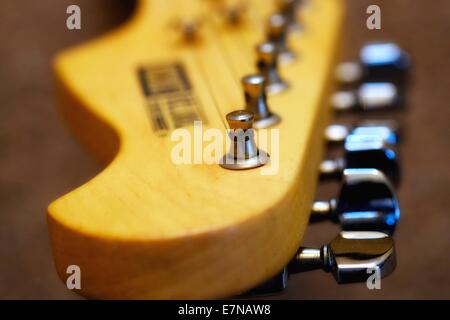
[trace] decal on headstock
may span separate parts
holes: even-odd
[[[158,135],[165,136],[171,130],[192,125],[194,121],[200,121],[207,123],[202,107],[195,95],[184,66],[180,63],[174,63],[170,64],[161,64],[138,68],[138,74],[142,89],[146,99],[147,109],[149,114],[153,129]]]

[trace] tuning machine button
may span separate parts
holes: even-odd
[[[342,231],[330,244],[322,246],[320,249],[300,248],[294,259],[288,265],[289,274],[303,272],[318,269],[322,269],[327,272],[331,272],[338,283],[365,282],[375,269],[379,272],[380,276],[384,277],[390,274],[394,270],[396,265],[394,241],[391,237],[384,233],[372,231]]]
[[[254,168],[259,167],[265,164],[269,161],[269,155],[265,152],[258,149],[255,142],[253,125],[254,117],[253,113],[243,110],[238,110],[227,114],[226,118],[230,128],[229,135],[231,142],[230,150],[221,160],[220,166],[227,169],[238,170]]]
[[[288,25],[285,17],[281,14],[272,14],[269,18],[267,24],[267,41],[274,43],[277,49],[278,53],[278,58],[281,63],[288,63],[295,59],[295,55],[288,47],[287,41],[288,31]]]
[[[336,179],[340,179],[344,170],[348,168],[373,168],[381,171],[397,186],[400,180],[400,168],[399,159],[397,154],[393,147],[386,143],[382,137],[372,135],[354,134],[349,134],[345,140],[344,149],[344,156],[336,159],[323,161],[320,166],[320,178],[324,180],[332,178]]]
[[[359,110],[366,111],[371,111],[391,109],[397,109],[403,105],[403,99],[398,90],[395,84],[388,82],[372,82],[370,83],[364,83],[359,86],[357,90],[342,90],[333,94],[331,98],[331,105],[335,111]]]
[[[288,84],[283,80],[279,74],[278,67],[278,57],[279,53],[277,48],[275,44],[270,42],[266,42],[261,44],[256,47],[257,59],[257,68],[259,73],[265,78],[266,82],[266,89],[268,93],[275,94],[285,90],[288,88]]]
[[[343,175],[343,182],[338,197],[324,201],[318,201],[314,202],[310,222],[319,222],[325,220],[329,220],[336,223],[340,223],[342,230],[377,231],[381,231],[390,234],[394,232],[397,223],[400,217],[400,210],[398,201],[395,192],[390,183],[383,173],[375,169],[345,169]]]
[[[389,81],[401,86],[405,82],[408,70],[410,66],[410,60],[409,55],[400,48],[397,44],[390,42],[375,42],[363,46],[360,52],[360,60],[357,62],[345,62],[338,65],[336,72],[336,76],[339,81],[344,84],[352,84],[358,82],[380,82]]]
[[[253,128],[266,128],[274,125],[278,123],[280,119],[277,115],[271,112],[268,106],[267,101],[265,89],[265,78],[261,75],[256,74],[247,76],[242,79],[242,83],[244,90],[246,106],[246,111],[254,113],[254,119]]]
[[[290,275],[320,269],[332,273],[334,277],[339,284],[358,282],[366,282],[368,278],[374,271],[379,273],[380,277],[385,277],[392,273],[396,266],[395,246],[394,241],[390,236],[384,233],[375,231],[342,231],[330,243],[319,248],[311,248],[301,247],[297,252],[295,256],[281,272],[267,281],[253,289],[241,295],[241,297],[251,298],[257,296],[264,296],[278,294],[287,288],[288,278]]]
[[[398,123],[392,120],[368,120],[366,121],[362,121],[355,125],[334,124],[328,126],[325,131],[325,138],[329,144],[339,144],[344,143],[346,138],[351,134],[376,136],[380,137],[383,141],[392,146],[397,145],[400,137],[400,129]]]

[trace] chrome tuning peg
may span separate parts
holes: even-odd
[[[281,272],[257,287],[246,292],[239,296],[247,298],[277,294],[283,291],[287,288],[288,278],[290,275],[319,269],[332,273],[334,277],[339,284],[356,282],[365,282],[371,274],[375,271],[379,272],[380,277],[385,277],[392,273],[396,265],[395,249],[394,240],[388,235],[384,233],[375,231],[342,231],[328,244],[317,249],[302,247],[298,250],[295,256]]]
[[[281,77],[278,70],[278,60],[279,54],[277,46],[273,43],[269,42],[266,42],[261,44],[256,47],[257,59],[257,63],[256,65],[259,73],[265,78],[266,90],[268,93],[275,94],[286,90],[289,86]]]
[[[392,110],[398,109],[403,106],[403,97],[399,93],[396,85],[389,82],[371,82],[362,84],[355,90],[340,90],[333,94],[330,101],[332,108],[336,111],[359,110],[363,111]]]
[[[338,197],[324,201],[318,201],[314,202],[310,219],[312,223],[328,220],[341,225],[342,230],[375,231],[381,231],[389,234],[393,234],[400,216],[400,207],[395,192],[390,183],[383,173],[375,169],[345,169],[343,175],[343,182]]]
[[[230,151],[221,159],[220,166],[227,169],[236,170],[250,169],[259,167],[265,164],[269,161],[269,155],[265,152],[257,148],[254,136],[254,131],[253,127],[254,117],[253,113],[245,110],[238,110],[225,115],[230,128],[229,133],[229,137],[231,141]]]
[[[395,83],[400,86],[405,83],[408,70],[411,65],[409,55],[396,44],[391,42],[375,42],[364,45],[360,51],[359,61],[355,62],[345,62],[338,65],[336,72],[336,76],[339,81],[344,84],[353,84],[359,82],[382,82],[387,81]]]
[[[393,120],[368,120],[359,122],[355,125],[335,124],[330,125],[326,128],[325,133],[326,141],[330,144],[340,144],[344,143],[346,138],[351,134],[360,135],[367,135],[379,137],[388,144],[393,146],[397,144],[400,138],[400,128],[397,122]]]
[[[289,48],[287,43],[288,29],[288,24],[285,18],[282,14],[277,13],[270,16],[268,20],[266,29],[267,37],[267,41],[272,43],[276,46],[278,53],[278,58],[281,63],[288,63],[295,59],[295,54]]]
[[[267,101],[265,86],[266,82],[264,76],[257,74],[246,76],[241,80],[244,91],[244,96],[246,104],[246,111],[254,113],[254,119],[253,128],[266,128],[275,125],[280,121],[280,117],[275,114],[276,113],[271,112],[268,106]]]
[[[276,10],[285,18],[289,28],[294,30],[296,29],[300,29],[300,26],[297,21],[297,12],[301,5],[303,1],[301,0],[276,0],[275,2]]]
[[[309,271],[317,269],[322,269],[327,272],[331,272],[338,283],[365,282],[374,271],[378,271],[380,276],[384,277],[390,274],[395,268],[396,264],[394,242],[392,238],[385,233],[372,231],[342,231],[330,244],[322,246],[320,249],[300,248],[295,257],[288,265],[288,270],[290,274]]]
[[[399,185],[401,173],[400,170],[399,158],[394,148],[390,145],[381,137],[372,135],[354,134],[349,134],[345,140],[344,149],[344,156],[330,160],[325,160],[319,165],[320,177],[322,180],[333,179],[340,179],[344,170],[350,168],[373,168],[382,171],[395,185]]]

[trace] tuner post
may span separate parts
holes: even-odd
[[[277,11],[281,14],[282,14],[285,19],[287,24],[291,30],[295,30],[295,31],[300,29],[300,26],[297,20],[297,13],[300,6],[301,6],[302,0],[276,0],[275,3]]]
[[[244,91],[245,100],[246,104],[246,111],[254,113],[254,120],[253,127],[258,128],[266,128],[274,125],[278,123],[280,119],[277,115],[271,112],[267,103],[267,99],[265,89],[265,78],[261,75],[255,74],[253,75],[249,75],[242,78],[242,83]]]
[[[277,48],[280,62],[283,63],[289,63],[295,59],[295,55],[289,48],[287,43],[288,29],[288,25],[286,20],[284,16],[280,14],[274,14],[269,17],[266,28],[267,37],[267,41],[274,43]]]
[[[334,179],[340,179],[345,168],[346,164],[345,159],[340,157],[339,158],[326,160],[322,161],[319,167],[320,177],[321,180]]]
[[[278,67],[278,59],[279,53],[277,48],[275,44],[270,42],[266,42],[261,44],[256,47],[257,59],[257,68],[260,74],[265,78],[266,82],[266,89],[268,93],[276,94],[282,92],[288,88],[288,84],[283,80],[279,74]]]
[[[338,81],[345,85],[351,85],[356,83],[389,81],[404,89],[406,84],[411,63],[409,55],[395,43],[391,42],[372,42],[366,44],[360,49],[359,60],[343,62],[337,66],[335,74]]]
[[[289,264],[288,267],[289,272],[292,274],[320,269],[327,271],[330,269],[327,246],[322,246],[320,249],[312,248],[301,247],[294,258]]]
[[[235,170],[249,169],[259,167],[265,164],[269,161],[269,155],[265,152],[257,148],[255,140],[253,127],[254,117],[253,113],[243,110],[238,110],[227,114],[226,118],[230,128],[229,135],[231,142],[230,150],[222,159],[220,164],[223,168]]]
[[[335,199],[328,199],[330,200],[322,201],[316,201],[313,203],[310,218],[310,222],[316,222],[328,220],[336,220],[336,214],[337,200]]]

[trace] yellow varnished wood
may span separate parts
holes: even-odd
[[[94,298],[214,298],[231,296],[250,288],[279,271],[291,258],[300,244],[307,224],[316,184],[317,168],[321,154],[323,129],[327,119],[327,94],[332,85],[331,73],[338,45],[342,18],[341,0],[310,1],[302,14],[306,32],[289,37],[290,45],[300,56],[295,62],[280,68],[281,74],[292,86],[287,92],[269,97],[270,107],[283,118],[280,124],[279,171],[276,175],[262,175],[260,170],[231,171],[214,164],[175,165],[170,157],[174,143],[169,136],[159,137],[151,128],[143,94],[136,73],[138,66],[178,61],[185,65],[197,99],[203,107],[208,123],[203,127],[225,130],[224,114],[244,106],[240,77],[254,71],[254,47],[263,37],[263,23],[272,9],[270,0],[247,0],[249,11],[242,25],[231,29],[223,24],[209,1],[182,1],[149,0],[140,2],[139,10],[128,24],[104,37],[62,53],[56,58],[54,66],[59,90],[61,112],[70,127],[93,154],[105,164],[105,169],[90,181],[52,203],[48,210],[50,237],[58,273],[65,281],[67,265],[80,265],[82,276],[82,295]],[[202,24],[199,41],[189,44],[182,41],[172,22],[185,15],[202,17]]]

